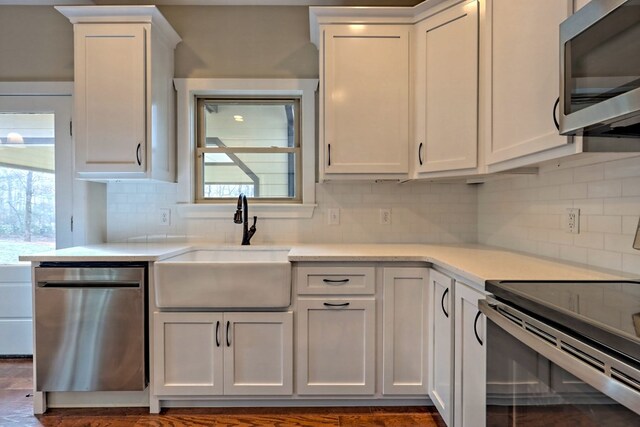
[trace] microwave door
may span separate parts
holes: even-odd
[[[625,136],[634,137],[640,136],[640,51],[640,0],[594,0],[563,23],[560,28],[561,91],[560,102],[560,134],[577,135]]]

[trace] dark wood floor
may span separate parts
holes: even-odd
[[[266,426],[283,427],[306,426],[310,427],[333,426],[363,427],[368,426],[411,427],[445,427],[443,422],[433,407],[389,407],[295,408],[210,408],[168,409],[159,415],[150,415],[146,408],[52,409],[42,416],[32,416],[32,363],[30,359],[0,359],[0,427],[31,427],[35,426],[56,427],[166,427],[226,426],[241,427]]]

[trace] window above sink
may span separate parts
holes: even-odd
[[[189,218],[230,218],[238,193],[243,192],[253,198],[252,213],[262,218],[311,218],[315,205],[315,93],[318,83],[317,79],[174,79],[178,95],[178,215]],[[283,135],[277,142],[264,140],[264,129],[279,129]],[[282,181],[278,187],[265,186],[273,177]],[[258,128],[250,136],[247,130],[251,123]],[[274,173],[274,168],[285,168],[279,173]],[[260,171],[261,166],[266,166],[270,170]],[[269,123],[257,123],[268,119]]]

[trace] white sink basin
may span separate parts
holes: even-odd
[[[283,308],[290,306],[291,296],[291,265],[288,261],[288,249],[258,248],[240,248],[195,250],[155,263],[154,277],[156,305],[161,308]]]

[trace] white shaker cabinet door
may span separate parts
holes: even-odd
[[[253,313],[224,313],[224,395],[292,395],[293,369],[293,316],[291,312]]]
[[[74,135],[76,147],[76,172],[145,172],[145,158],[147,135],[146,98],[147,84],[146,61],[148,24],[101,24],[75,24],[75,88]]]
[[[154,315],[154,387],[153,391],[155,395],[222,395],[223,389],[223,313],[179,313],[157,312]]]
[[[428,268],[408,268],[385,268],[383,286],[383,395],[427,395],[427,317]]]
[[[453,413],[453,331],[454,308],[453,299],[453,279],[431,268],[429,272],[429,318],[430,332],[429,349],[428,394],[446,424],[452,427]]]
[[[436,172],[475,168],[478,163],[478,2],[474,0],[457,5],[416,24],[416,81],[415,157],[417,172]]]
[[[486,298],[484,294],[460,282],[455,282],[455,350],[454,425],[458,427],[481,427],[485,426],[486,410],[486,377],[485,316],[481,314],[478,308],[478,300]]]
[[[483,55],[492,60],[487,62],[489,69],[485,81],[490,101],[490,119],[487,128],[490,134],[486,155],[488,165],[521,157],[568,144],[570,139],[560,135],[554,123],[554,104],[559,95],[559,24],[572,13],[572,0],[487,0],[483,31]]]
[[[324,171],[329,174],[336,173],[408,173],[409,97],[409,26],[389,25],[331,25],[324,28],[324,49],[322,57],[323,65],[321,77],[323,87],[322,96],[324,104],[321,137],[324,143]]]
[[[299,299],[297,305],[297,392],[301,395],[374,395],[375,389],[375,298],[350,298],[338,299],[333,298],[317,298]]]

